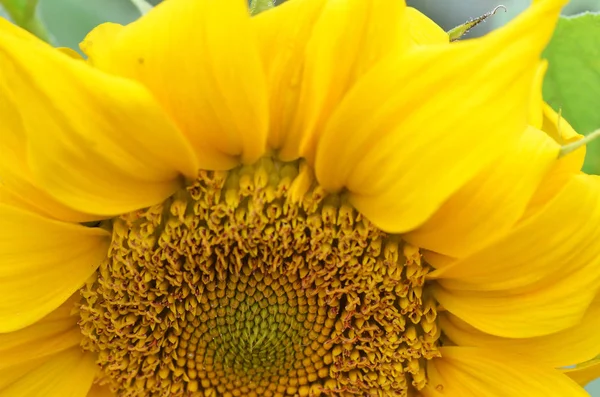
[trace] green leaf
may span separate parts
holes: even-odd
[[[576,16],[560,18],[554,35],[543,55],[549,62],[549,67],[545,77],[543,88],[544,99],[556,110],[561,110],[561,114],[574,128],[578,133],[587,134],[600,128],[600,13],[585,13]],[[595,140],[587,145],[587,155],[583,170],[589,173],[600,174],[600,140]]]

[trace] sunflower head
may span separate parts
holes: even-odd
[[[434,397],[584,395],[583,390],[558,369],[592,359],[598,352],[600,265],[600,185],[597,178],[580,174],[582,148],[560,158],[561,146],[582,138],[541,101],[542,52],[564,1],[539,0],[513,22],[483,38],[449,43],[448,35],[421,13],[396,0],[294,0],[251,17],[244,0],[168,0],[129,26],[105,24],[92,31],[81,45],[88,59],[75,59],[45,45],[9,24],[0,24],[0,111],[4,121],[0,173],[0,284],[6,296],[0,306],[0,361],[0,396],[86,397],[375,396]]]
[[[112,223],[113,237],[107,260],[100,265],[97,275],[82,288],[81,323],[84,349],[97,353],[106,381],[122,395],[139,395],[149,391],[157,395],[204,390],[209,395],[298,395],[390,393],[426,385],[425,361],[440,356],[437,346],[440,333],[436,323],[436,303],[430,293],[422,294],[429,267],[421,261],[418,250],[379,230],[356,211],[343,195],[329,194],[316,184],[307,166],[264,159],[253,165],[226,172],[202,171],[196,181],[161,204],[116,218]],[[290,192],[297,192],[299,200],[290,200]]]

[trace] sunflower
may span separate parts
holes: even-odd
[[[564,0],[539,0],[509,25],[482,38],[453,43],[437,25],[399,0],[293,0],[251,18],[244,0],[168,0],[131,25],[104,24],[92,31],[82,44],[87,60],[51,48],[6,22],[0,24],[2,139],[0,165],[0,397],[199,396],[582,396],[587,393],[560,369],[590,360],[599,353],[600,276],[600,185],[597,178],[580,173],[584,147],[562,157],[563,148],[581,138],[541,100],[541,81],[545,67],[539,56],[551,34]]]

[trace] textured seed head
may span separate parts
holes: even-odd
[[[85,349],[96,352],[103,373],[101,382],[109,384],[118,396],[407,396],[409,389],[422,389],[426,383],[424,361],[439,356],[435,301],[423,289],[428,266],[422,261],[418,250],[375,228],[349,205],[343,195],[329,195],[314,183],[309,171],[295,163],[281,163],[265,158],[253,166],[246,166],[227,172],[201,172],[194,183],[159,205],[116,218],[112,223],[113,239],[109,254],[96,275],[81,291],[81,323]]]

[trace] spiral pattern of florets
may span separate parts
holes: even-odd
[[[83,348],[98,353],[103,382],[119,396],[407,396],[409,389],[422,389],[426,383],[425,361],[439,356],[435,301],[423,288],[429,267],[422,261],[418,249],[376,228],[349,205],[344,195],[328,194],[314,182],[310,169],[298,163],[282,163],[266,158],[253,165],[226,172],[201,171],[196,181],[159,205],[116,218],[111,223],[113,238],[108,257],[92,280],[81,290],[80,325],[84,335]]]

